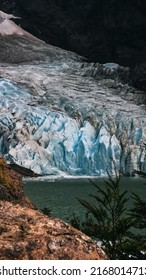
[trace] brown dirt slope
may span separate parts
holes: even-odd
[[[15,170],[11,170],[10,166],[6,164],[4,160],[0,157],[0,260],[43,260],[47,259],[52,260],[77,260],[81,259],[86,260],[100,260],[107,259],[107,257],[103,251],[99,248],[95,242],[81,232],[75,229],[61,220],[48,217],[36,210],[29,200],[24,196],[21,177]]]

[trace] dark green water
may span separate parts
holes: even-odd
[[[82,218],[84,216],[85,210],[82,205],[78,202],[77,198],[85,199],[91,202],[95,202],[93,198],[89,197],[89,194],[96,194],[96,188],[86,179],[68,179],[52,182],[40,181],[42,182],[34,181],[24,181],[24,189],[25,193],[29,198],[36,206],[39,210],[45,207],[52,209],[51,214],[53,217],[57,217],[67,221],[67,219],[71,217],[73,212]],[[121,190],[128,190],[128,195],[127,193],[129,199],[128,203],[128,207],[132,206],[132,202],[130,198],[131,196],[131,192],[135,192],[137,194],[142,198],[146,200],[146,180],[139,178],[123,178],[121,184]],[[97,184],[104,187],[104,183],[102,178],[96,180]]]

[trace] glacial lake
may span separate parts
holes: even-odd
[[[95,200],[88,195],[91,194],[95,195],[97,192],[95,187],[90,183],[88,179],[83,179],[65,179],[50,181],[34,181],[28,180],[23,182],[25,195],[27,195],[33,204],[39,209],[43,209],[44,207],[48,207],[51,211],[51,216],[63,219],[64,221],[68,221],[72,216],[73,212],[82,219],[84,216],[86,211],[82,205],[78,202],[77,198],[85,199],[91,202],[95,203]],[[127,195],[129,199],[128,202],[128,208],[132,206],[131,192],[138,194],[141,198],[146,200],[146,180],[142,178],[136,177],[130,178],[126,177],[121,179],[121,191],[127,190],[128,191]],[[94,181],[101,187],[105,188],[104,179],[106,178],[98,178]]]

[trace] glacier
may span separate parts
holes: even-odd
[[[103,111],[101,115],[101,109],[97,110],[96,121],[96,125],[88,118],[85,117],[81,124],[77,119],[72,118],[63,112],[50,110],[46,107],[41,105],[34,106],[32,96],[27,88],[21,87],[7,79],[1,78],[0,83],[0,152],[8,161],[16,163],[32,170],[36,173],[46,175],[51,174],[56,175],[62,172],[73,175],[88,175],[95,176],[106,175],[107,171],[114,173],[114,163],[125,174],[132,174],[134,169],[146,169],[145,158],[145,151],[143,143],[145,141],[146,123],[146,118],[142,116],[138,118],[131,115],[126,116],[116,111],[110,121],[108,113]]]
[[[0,60],[0,153],[9,163],[15,163],[30,169],[36,173],[42,175],[58,175],[63,174],[77,176],[105,176],[109,172],[115,175],[115,167],[124,175],[133,175],[135,170],[139,170],[146,171],[146,152],[145,148],[146,140],[146,117],[145,106],[143,102],[144,93],[137,90],[129,84],[129,72],[128,68],[112,63],[101,64],[97,63],[89,63],[83,58],[73,53],[39,42],[19,37],[13,38],[5,37],[5,45],[12,48],[17,47],[17,53],[13,52],[12,56],[10,51],[6,53],[5,62]],[[22,61],[17,61],[19,57]]]

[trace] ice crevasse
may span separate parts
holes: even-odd
[[[8,80],[1,78],[0,83],[0,154],[5,157],[7,161],[16,163],[30,169],[39,174],[60,174],[64,172],[71,175],[106,175],[108,171],[114,174],[114,163],[123,174],[132,175],[135,169],[146,171],[145,141],[146,139],[146,119],[142,117],[134,118],[131,116],[126,117],[119,112],[115,110],[112,116],[112,122],[109,122],[109,118],[104,110],[99,112],[100,117],[96,116],[98,120],[95,125],[86,118],[80,123],[77,119],[73,119],[63,112],[53,111],[44,106],[39,105],[35,106],[32,101],[32,96],[27,89],[22,88]]]

